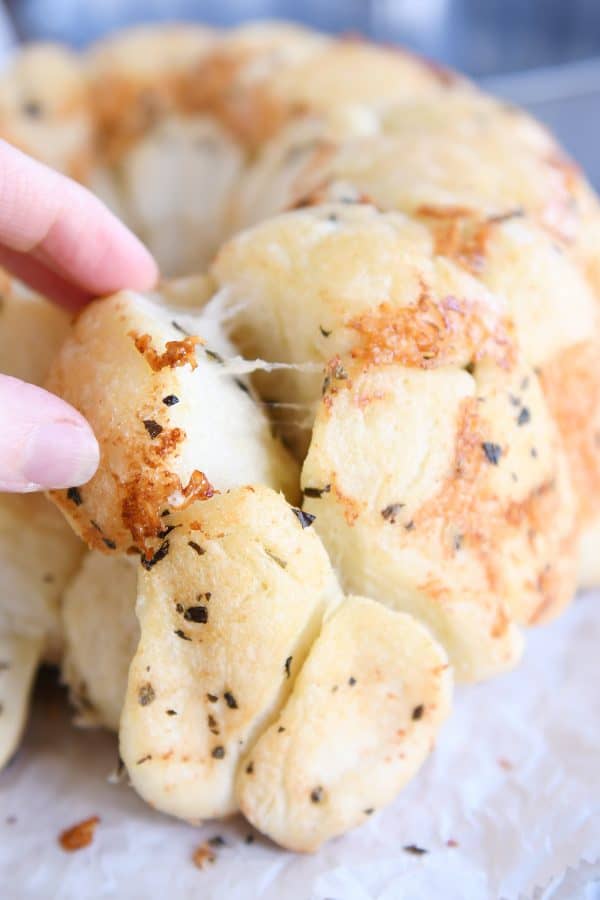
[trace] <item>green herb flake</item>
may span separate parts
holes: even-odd
[[[321,498],[325,494],[331,492],[331,484],[326,484],[323,488],[313,487],[307,487],[303,489],[304,496],[311,498]]]
[[[277,565],[283,569],[287,568],[287,562],[282,559],[267,548],[265,546],[265,552]]]
[[[163,426],[162,426],[154,420],[148,419],[143,421],[144,427],[151,438],[154,439],[163,432]]]
[[[298,508],[292,507],[290,508],[300,523],[303,529],[310,527],[316,518],[316,516],[302,510]]]
[[[189,606],[184,613],[184,619],[188,621],[200,624],[206,624],[208,621],[208,609],[204,606]]]
[[[481,446],[487,459],[490,464],[497,466],[502,455],[502,449],[500,445],[492,442],[483,442]]]
[[[223,847],[227,846],[225,839],[220,835],[216,835],[208,839],[207,843],[212,847]]]
[[[381,510],[381,515],[383,519],[391,524],[395,524],[397,515],[400,511],[406,505],[403,503],[392,503]]]
[[[141,564],[147,571],[151,570],[156,564],[166,557],[169,551],[169,541],[165,540],[152,556],[148,559],[144,556],[141,557]]]
[[[23,103],[22,108],[23,113],[28,117],[34,119],[40,118],[43,113],[43,109],[42,105],[39,101],[33,100],[28,100]]]
[[[146,706],[152,703],[155,699],[156,695],[153,686],[149,681],[140,686],[138,693],[138,701],[141,706]]]
[[[321,802],[323,798],[323,789],[320,785],[312,790],[310,794],[310,798],[311,802],[317,804]]]
[[[197,542],[193,541],[188,541],[188,546],[194,550],[199,556],[204,555],[206,552]]]

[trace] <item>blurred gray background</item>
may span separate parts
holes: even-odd
[[[54,39],[80,46],[123,25],[146,21],[175,20],[203,21],[215,25],[229,25],[255,18],[287,18],[332,32],[358,32],[385,42],[398,42],[469,74],[486,88],[526,107],[547,123],[600,188],[600,0],[216,0],[46,0],[8,0],[4,4],[7,40]]]

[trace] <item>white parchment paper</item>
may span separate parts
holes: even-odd
[[[218,900],[484,900],[600,898],[600,593],[587,593],[556,623],[530,632],[525,659],[518,670],[494,681],[457,690],[455,709],[428,764],[391,807],[370,819],[364,827],[331,843],[313,856],[298,856],[279,850],[256,834],[252,845],[244,842],[252,830],[239,818],[196,829],[153,812],[124,784],[108,784],[107,775],[115,766],[116,740],[106,733],[77,731],[70,725],[62,695],[47,688],[40,692],[22,750],[0,778],[0,897],[64,900],[112,897],[140,900],[187,898]],[[93,814],[101,817],[92,846],[69,855],[59,848],[58,832]],[[199,871],[190,859],[198,843],[220,834],[228,845],[218,849],[216,862]],[[428,852],[418,856],[402,849],[406,845],[417,845]]]

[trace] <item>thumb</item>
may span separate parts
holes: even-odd
[[[0,375],[0,491],[26,492],[81,485],[92,477],[99,463],[99,448],[90,426],[78,412],[59,398],[38,387],[23,382],[9,376]]]

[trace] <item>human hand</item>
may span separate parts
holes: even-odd
[[[94,297],[124,288],[143,290],[151,287],[157,278],[156,264],[141,243],[86,189],[28,157],[5,142],[0,141],[0,264],[34,289],[73,312]],[[97,468],[99,457],[98,445],[89,425],[77,411],[60,399],[40,388],[0,373],[0,491],[25,492],[80,485],[90,479]]]

